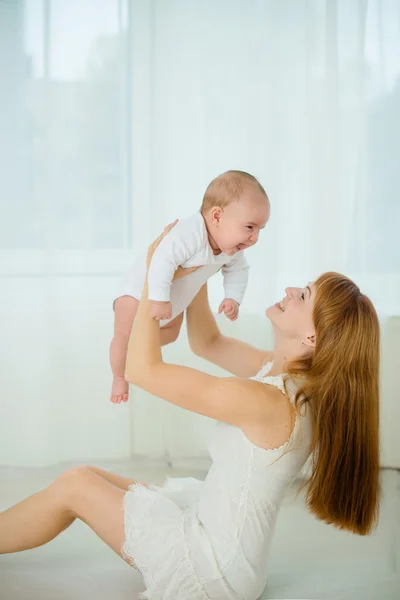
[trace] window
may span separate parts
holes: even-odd
[[[42,257],[57,254],[60,267],[67,261],[71,270],[82,268],[82,258],[93,257],[98,251],[123,250],[132,244],[131,193],[131,65],[130,3],[126,0],[70,0],[66,3],[62,0],[15,0],[0,4],[0,53],[3,63],[0,100],[1,148],[1,198],[0,241],[3,269],[11,270],[24,263],[26,270],[46,271]]]

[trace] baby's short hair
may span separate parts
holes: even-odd
[[[208,186],[204,195],[201,207],[201,212],[203,215],[214,206],[224,207],[228,205],[232,202],[239,199],[246,187],[253,186],[264,195],[269,203],[268,197],[263,187],[255,177],[246,172],[238,170],[229,170],[216,177]]]

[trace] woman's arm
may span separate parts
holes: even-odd
[[[268,394],[265,386],[253,380],[215,377],[190,368],[162,362],[159,322],[151,317],[151,303],[148,298],[147,278],[129,340],[125,374],[127,380],[152,394],[156,395],[176,405],[196,413],[239,426],[259,424],[261,420],[268,419],[272,421],[275,417],[276,398],[274,395],[275,389]]]
[[[195,354],[223,368],[238,377],[252,377],[268,362],[273,360],[273,352],[261,350],[242,341],[222,335],[210,308],[208,300],[207,283],[200,290],[186,311],[188,336],[190,347]]]

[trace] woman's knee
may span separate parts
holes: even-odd
[[[71,523],[75,518],[83,521],[102,539],[121,556],[121,551],[125,538],[123,503],[125,492],[121,489],[109,484],[106,479],[99,477],[89,466],[80,466],[69,469],[60,475],[51,486],[53,501],[57,503],[70,518]]]
[[[82,487],[87,479],[91,469],[89,466],[77,466],[66,470],[48,487],[63,504],[69,505],[71,499]]]

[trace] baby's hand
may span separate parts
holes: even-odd
[[[220,305],[218,311],[219,313],[224,312],[224,313],[229,319],[233,321],[237,319],[239,310],[239,305],[235,300],[228,298],[223,301]]]
[[[172,318],[172,306],[171,302],[159,301],[151,301],[152,305],[151,306],[151,316],[156,320],[164,320]]]

